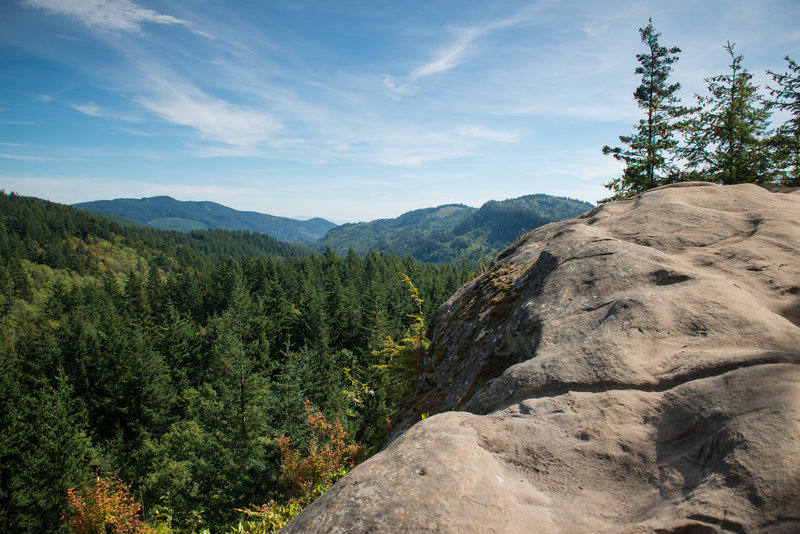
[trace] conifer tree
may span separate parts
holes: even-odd
[[[235,285],[229,299],[230,305],[219,318],[214,321],[216,338],[213,347],[216,366],[212,371],[217,379],[216,389],[221,398],[227,402],[229,426],[228,430],[231,435],[238,434],[237,445],[245,449],[248,444],[254,430],[263,422],[265,409],[261,404],[268,399],[262,394],[267,385],[260,373],[260,359],[269,351],[262,336],[265,329],[263,313],[253,301],[240,279]]]
[[[706,79],[709,95],[705,96],[695,95],[701,108],[688,122],[686,132],[687,146],[683,151],[689,169],[701,171],[709,180],[724,184],[748,183],[763,183],[771,181],[770,168],[764,145],[770,114],[756,86],[752,84],[752,75],[742,67],[742,56],[734,53],[734,44],[728,42],[724,48],[731,55],[730,73]]]
[[[770,93],[774,100],[770,102],[771,106],[791,113],[792,117],[780,127],[770,141],[780,184],[788,186],[800,186],[800,65],[787,55],[783,58],[787,61],[789,70],[784,73],[775,73],[771,71],[767,71],[778,85],[777,88],[769,88]]]
[[[660,33],[656,33],[651,18],[646,28],[640,28],[641,40],[647,46],[647,51],[636,56],[641,65],[634,71],[642,76],[642,83],[633,94],[638,105],[647,115],[636,124],[634,134],[618,137],[627,148],[604,146],[602,150],[604,155],[610,155],[627,165],[621,176],[604,185],[614,191],[614,195],[605,201],[625,198],[673,180],[677,171],[671,162],[678,143],[674,135],[679,126],[677,119],[688,111],[679,104],[679,99],[676,94],[680,87],[679,83],[668,84],[667,80],[681,50],[677,47],[667,48],[660,45],[658,41]]]

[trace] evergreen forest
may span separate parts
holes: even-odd
[[[227,532],[242,526],[242,518],[254,506],[287,502],[296,492],[298,482],[283,472],[291,460],[299,473],[306,455],[329,450],[332,444],[360,447],[362,457],[382,447],[394,411],[413,381],[413,360],[400,373],[394,357],[410,335],[420,339],[423,319],[472,276],[466,265],[435,265],[381,253],[313,253],[259,234],[218,230],[186,233],[118,224],[96,214],[34,198],[0,192],[0,506],[0,532],[92,531],[68,522],[67,492],[73,504],[89,498],[81,488],[101,488],[111,479],[116,490],[126,489],[143,523],[164,532]],[[314,433],[321,425],[331,431],[323,444]]]

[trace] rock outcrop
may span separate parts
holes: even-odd
[[[657,188],[629,200],[604,205],[577,218],[539,228],[500,255],[490,270],[464,287],[437,311],[431,330],[432,346],[424,362],[417,393],[402,413],[399,428],[408,428],[377,455],[356,468],[288,525],[286,532],[625,532],[629,533],[800,532],[800,191],[769,189],[749,184],[730,186],[694,183]],[[437,414],[420,421],[419,413]]]

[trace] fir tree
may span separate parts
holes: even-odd
[[[767,130],[770,113],[758,91],[758,87],[752,84],[752,75],[742,67],[742,56],[734,53],[734,44],[728,42],[724,47],[731,57],[731,73],[706,79],[709,95],[704,97],[696,94],[700,109],[689,122],[686,130],[687,146],[683,151],[689,169],[701,171],[709,180],[724,184],[752,183],[765,183],[771,180],[769,163],[763,141]]]
[[[620,141],[628,148],[603,146],[604,155],[611,154],[616,159],[626,164],[623,175],[604,185],[614,191],[614,195],[605,201],[625,198],[673,180],[677,171],[672,162],[677,145],[674,135],[679,126],[677,119],[688,111],[679,104],[676,94],[680,87],[679,83],[668,84],[667,80],[681,50],[677,47],[667,48],[660,45],[658,41],[660,33],[656,33],[651,18],[648,27],[640,29],[641,39],[647,48],[647,52],[636,56],[641,65],[634,71],[642,76],[642,83],[633,94],[638,106],[645,111],[646,117],[640,120],[632,135],[620,136]]]
[[[787,61],[789,70],[784,73],[775,73],[771,71],[767,71],[778,85],[777,89],[769,87],[770,94],[775,99],[769,104],[779,109],[790,112],[792,116],[786,123],[781,126],[770,140],[773,156],[778,173],[780,184],[788,186],[800,186],[800,66],[787,55],[783,58]]]

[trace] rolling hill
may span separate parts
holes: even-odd
[[[329,221],[319,218],[303,221],[258,213],[240,211],[212,202],[179,201],[165,196],[137,199],[106,200],[74,204],[78,208],[103,213],[119,222],[130,220],[152,227],[188,232],[209,229],[241,230],[266,234],[282,241],[300,242],[317,253],[329,248],[343,255],[351,248],[363,256],[372,251],[401,256],[410,255],[420,261],[432,263],[456,263],[462,261],[474,264],[484,257],[493,256],[527,232],[550,222],[574,217],[594,207],[591,203],[543,194],[533,194],[501,201],[489,201],[479,208],[470,207],[463,204],[449,204],[407,212],[397,217],[337,226]]]
[[[78,203],[73,205],[77,208],[124,217],[158,229],[186,231],[212,229],[241,230],[266,234],[284,242],[307,242],[316,240],[324,236],[336,224],[320,218],[305,220],[299,220],[247,211],[241,211],[208,201],[180,201],[167,196],[159,196],[139,199],[126,198]]]

